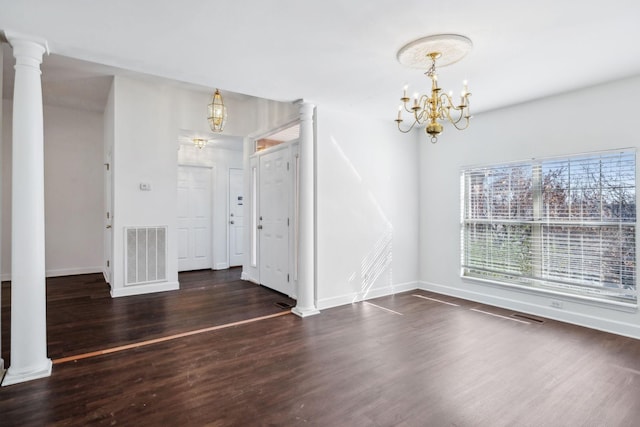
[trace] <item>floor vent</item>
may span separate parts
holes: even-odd
[[[542,324],[544,323],[544,320],[539,318],[533,317],[529,315],[519,313],[515,313],[510,316],[512,317],[523,320],[530,321],[535,323]]]
[[[165,281],[167,276],[166,270],[167,266],[166,260],[167,256],[166,252],[167,226],[155,226],[153,227],[125,227],[125,272],[126,276],[125,285],[135,285]]]
[[[280,308],[284,310],[285,309],[289,309],[293,307],[293,305],[285,302],[276,302],[275,305]]]

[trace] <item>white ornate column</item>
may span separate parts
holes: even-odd
[[[52,362],[47,356],[46,321],[44,198],[43,108],[40,64],[44,53],[49,51],[46,41],[19,34],[5,31],[5,35],[12,48],[16,60],[13,109],[12,160],[12,224],[11,287],[11,354],[10,365],[2,384],[4,386],[49,376],[51,372]]]
[[[298,276],[297,305],[292,309],[293,313],[301,317],[311,316],[319,313],[315,305],[315,178],[314,105],[303,102],[299,104],[300,110],[300,143],[299,222]]]

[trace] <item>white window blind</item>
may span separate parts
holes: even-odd
[[[637,304],[635,251],[636,217],[635,173],[636,168],[635,151],[616,151],[562,158],[540,159],[524,162],[464,169],[461,174],[462,213],[461,254],[462,275],[511,284],[521,285],[608,300]]]

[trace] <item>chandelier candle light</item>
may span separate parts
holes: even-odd
[[[212,98],[212,102],[208,106],[208,120],[210,128],[213,132],[222,132],[226,123],[227,117],[227,110],[219,90],[217,88]]]
[[[198,148],[200,149],[204,148],[207,144],[208,141],[206,139],[200,138],[194,138],[193,141],[194,145]]]
[[[430,36],[413,41],[401,48],[397,55],[398,61],[402,64],[410,67],[423,69],[427,66],[430,66],[424,74],[431,80],[431,92],[423,95],[414,94],[413,104],[407,93],[408,88],[405,84],[396,122],[400,131],[407,134],[417,125],[425,125],[425,131],[431,138],[431,143],[436,143],[438,137],[444,129],[440,121],[448,120],[458,130],[466,129],[469,125],[471,116],[469,110],[469,98],[471,94],[468,89],[467,81],[463,81],[463,88],[459,100],[455,100],[452,92],[442,94],[442,90],[438,85],[438,78],[436,70],[436,60],[441,67],[458,61],[468,53],[472,46],[470,39],[460,35],[447,34]],[[403,110],[411,115],[413,122],[408,129],[403,130],[401,126],[403,119]]]

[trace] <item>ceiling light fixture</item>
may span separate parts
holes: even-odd
[[[208,106],[208,120],[210,128],[213,132],[222,132],[226,123],[227,117],[227,110],[219,90],[216,89],[211,102]]]
[[[200,149],[204,148],[207,144],[208,141],[206,139],[198,138],[194,138],[193,141],[194,145],[198,148]]]
[[[466,79],[463,83],[463,89],[460,96],[459,101],[455,101],[452,92],[442,94],[442,90],[438,85],[438,79],[436,71],[436,60],[439,66],[445,66],[458,61],[470,51],[472,46],[471,40],[464,36],[452,34],[445,34],[425,37],[414,41],[401,48],[397,55],[398,61],[405,66],[424,69],[428,66],[428,70],[424,73],[431,81],[431,92],[421,95],[414,93],[412,105],[407,94],[408,86],[405,85],[396,121],[400,131],[407,134],[417,125],[426,125],[425,130],[431,138],[431,143],[436,143],[438,137],[444,129],[440,121],[449,121],[458,131],[468,128],[471,116],[469,110],[469,98],[471,94],[468,89]],[[401,126],[403,110],[411,115],[413,122],[408,129],[403,130]]]

